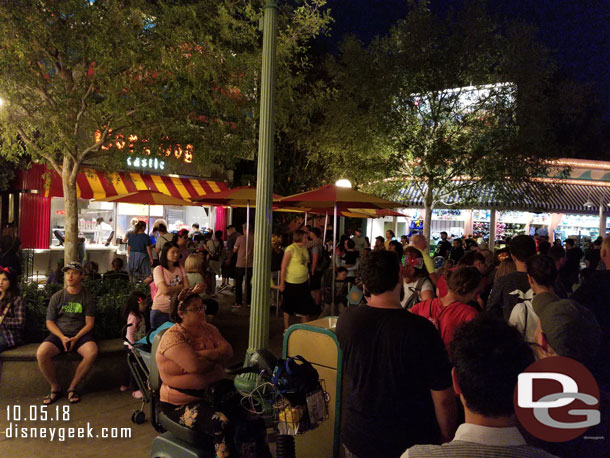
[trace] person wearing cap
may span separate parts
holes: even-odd
[[[77,368],[73,378],[68,388],[67,393],[70,403],[76,403],[80,401],[80,396],[77,390],[78,386],[92,366],[97,356],[98,349],[92,335],[95,322],[96,305],[93,298],[82,286],[84,271],[82,265],[77,262],[70,262],[63,269],[66,285],[64,289],[54,294],[50,299],[46,319],[46,325],[51,334],[42,342],[37,351],[37,359],[40,370],[50,385],[50,394],[44,398],[43,404],[48,405],[53,403],[61,397],[61,390],[52,358],[60,353],[72,351],[78,353],[83,358]]]
[[[557,300],[551,295],[542,295],[542,300],[534,301],[533,306],[539,320],[535,335],[535,352],[537,359],[541,359],[554,356],[561,356],[571,358],[591,369],[596,359],[596,355],[607,353],[608,349],[600,346],[602,334],[599,324],[592,311],[573,300],[563,299]],[[565,458],[597,457],[608,456],[607,442],[603,440],[589,440],[590,437],[597,438],[607,437],[610,420],[610,399],[602,384],[599,384],[600,392],[600,423],[587,429],[586,435],[566,442],[547,442],[537,441],[533,438],[527,438],[533,443],[550,452]]]
[[[366,240],[362,235],[362,229],[360,228],[356,228],[355,231],[353,239],[355,245],[355,249],[358,253],[362,251],[369,246]]]
[[[551,458],[555,456],[530,445],[518,428],[514,410],[513,395],[519,374],[534,362],[534,356],[528,344],[522,340],[520,333],[502,320],[487,314],[482,314],[457,329],[451,347],[452,377],[453,387],[464,409],[464,423],[459,426],[452,441],[441,445],[416,445],[408,449],[402,454],[401,458],[426,458],[443,457],[462,458],[516,457],[525,458]]]
[[[602,339],[600,348],[610,349],[610,236],[606,236],[601,243],[600,254],[599,269],[604,269],[594,271],[589,279],[580,286],[574,293],[571,298],[586,307],[594,313],[602,330]],[[600,351],[592,364],[592,368],[599,384],[604,387],[607,391],[610,391],[610,352],[606,351]]]

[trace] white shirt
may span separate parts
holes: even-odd
[[[552,457],[554,456],[544,451],[527,445],[525,440],[517,427],[490,427],[466,423],[458,427],[453,441],[442,445],[418,445],[406,450],[400,458],[410,458],[423,456],[430,457],[440,456],[463,457],[485,457],[506,456],[509,451],[511,456],[517,458],[539,458]]]

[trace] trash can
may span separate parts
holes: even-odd
[[[304,457],[339,458],[342,454],[340,444],[341,409],[342,389],[342,353],[335,332],[337,317],[325,317],[325,318],[291,326],[287,331],[284,337],[283,348],[283,358],[301,355],[315,367],[319,374],[320,379],[324,380],[324,387],[330,397],[329,406],[329,418],[316,429],[301,435],[296,436],[296,455]]]

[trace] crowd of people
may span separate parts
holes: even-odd
[[[610,236],[597,239],[584,251],[572,240],[550,242],[543,237],[518,235],[507,241],[506,247],[494,251],[470,238],[466,242],[443,233],[432,257],[425,236],[417,234],[397,240],[392,230],[374,240],[373,248],[359,229],[341,237],[332,259],[332,243],[327,244],[320,228],[307,226],[293,232],[291,239],[272,238],[272,269],[281,295],[285,329],[295,315],[303,322],[328,313],[328,304],[334,302],[340,314],[336,332],[344,357],[345,391],[342,439],[347,457],[510,456],[602,456],[596,448],[603,443],[578,439],[558,444],[542,443],[527,434],[514,420],[513,391],[518,375],[536,359],[557,355],[570,357],[585,365],[594,375],[600,387],[602,427],[608,428],[607,394],[610,388]],[[224,453],[227,444],[222,432],[228,419],[248,424],[261,433],[256,420],[233,410],[221,418],[184,388],[205,389],[222,379],[222,369],[232,354],[231,346],[209,322],[218,310],[217,294],[234,290],[234,309],[250,305],[254,244],[253,228],[228,226],[226,232],[201,232],[197,225],[170,235],[164,221],[156,221],[152,240],[143,222],[135,222],[126,239],[130,250],[125,273],[123,260],[117,257],[103,277],[95,263],[59,263],[48,279],[65,286],[50,299],[45,323],[50,333],[36,352],[39,366],[51,389],[43,404],[52,404],[62,396],[52,357],[71,350],[83,357],[66,392],[71,403],[80,401],[79,385],[97,357],[97,348],[92,332],[95,322],[96,303],[83,286],[84,278],[106,278],[149,284],[151,296],[135,291],[128,298],[123,311],[130,343],[141,337],[148,329],[167,328],[158,358],[162,381],[162,409],[178,422],[188,417],[194,428],[215,435],[216,448]],[[0,266],[0,351],[22,344],[26,310],[18,289],[17,270]],[[362,291],[361,301],[352,302],[348,297],[352,288]],[[132,388],[134,397],[141,397],[127,376],[122,390]],[[194,374],[190,379],[179,378],[185,372]],[[194,405],[200,417],[191,419]],[[258,434],[257,447],[266,450]]]
[[[537,359],[553,356],[566,356],[580,362],[592,372],[600,388],[601,423],[588,431],[587,435],[607,437],[609,421],[610,359],[608,355],[610,328],[610,236],[596,240],[584,252],[571,240],[550,244],[542,237],[518,235],[509,240],[506,247],[492,252],[485,244],[471,243],[465,246],[458,240],[449,241],[444,233],[433,255],[429,257],[426,239],[420,234],[399,242],[388,232],[385,242],[379,236],[372,250],[361,249],[356,283],[362,288],[366,299],[361,306],[346,308],[339,317],[336,330],[344,358],[345,390],[342,440],[347,457],[517,456],[522,457],[560,456],[565,457],[604,456],[608,449],[601,443],[580,438],[561,443],[542,442],[530,435],[514,419],[513,397],[518,375]]]

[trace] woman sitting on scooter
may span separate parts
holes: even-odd
[[[265,427],[262,419],[244,410],[240,404],[240,397],[235,391],[230,381],[224,380],[225,376],[224,368],[233,355],[232,347],[222,336],[216,327],[206,322],[205,307],[199,294],[190,290],[184,290],[173,298],[170,309],[170,319],[176,323],[166,331],[161,340],[156,355],[156,359],[162,384],[160,392],[161,409],[171,420],[209,436],[214,444],[216,457],[250,456],[255,457],[271,457],[266,440]]]

